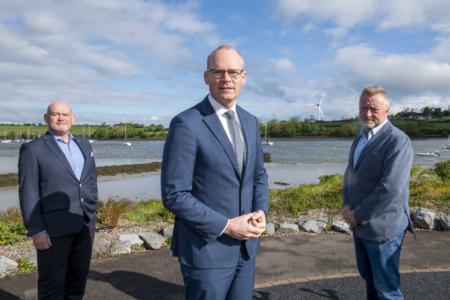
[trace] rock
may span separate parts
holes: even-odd
[[[299,224],[300,229],[307,232],[315,233],[319,233],[323,231],[326,227],[327,226],[327,222],[322,220],[308,220]]]
[[[173,224],[168,226],[163,229],[163,234],[164,238],[168,239],[172,238],[173,234],[174,225]]]
[[[119,236],[119,242],[126,242],[130,243],[131,247],[138,247],[142,246],[144,242],[141,239],[138,234],[123,234]]]
[[[275,224],[273,223],[268,223],[266,227],[266,234],[270,236],[270,235],[274,235],[275,233]]]
[[[297,224],[285,223],[281,223],[279,229],[279,231],[286,233],[295,233],[299,232],[299,228]]]
[[[112,243],[110,250],[110,253],[113,255],[128,254],[132,252],[132,250],[131,243],[128,241],[119,241],[115,243]]]
[[[437,229],[446,231],[450,230],[450,217],[448,214],[442,213],[437,217],[436,222],[436,227]]]
[[[0,278],[4,277],[4,276],[8,275],[18,269],[18,265],[15,261],[8,258],[4,256],[0,256]]]
[[[93,249],[92,251],[94,255],[102,254],[106,254],[110,252],[111,246],[111,240],[104,238],[95,238],[94,241],[93,245]]]
[[[333,221],[332,226],[333,230],[337,231],[338,232],[346,233],[351,234],[351,230],[349,224],[345,223],[347,222],[339,221]]]
[[[436,214],[432,211],[428,209],[424,208],[418,208],[413,212],[412,216],[412,220],[416,226],[416,227],[424,229],[432,230],[434,227],[434,222],[435,216]]]
[[[139,234],[140,238],[143,240],[145,248],[148,249],[154,250],[159,249],[164,245],[165,239],[164,237],[157,233],[150,231]]]

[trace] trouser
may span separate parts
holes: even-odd
[[[80,232],[63,236],[50,238],[52,245],[48,250],[37,250],[38,278],[38,299],[82,299],[85,289],[90,264],[94,234],[90,232],[88,226],[84,225]]]

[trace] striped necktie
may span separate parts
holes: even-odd
[[[237,159],[239,171],[240,174],[242,174],[242,170],[244,165],[245,153],[245,143],[242,138],[240,132],[240,128],[234,114],[235,114],[233,110],[228,110],[228,111],[224,113],[227,119],[228,126],[230,133],[233,146]]]

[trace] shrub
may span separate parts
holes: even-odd
[[[443,181],[447,181],[450,180],[450,158],[449,160],[436,163],[434,168],[435,172]]]
[[[106,202],[99,202],[97,214],[97,221],[102,224],[108,227],[113,228],[117,227],[119,221],[122,215],[126,213],[133,207],[133,203],[126,199],[113,199],[109,198]]]
[[[37,270],[37,267],[29,261],[28,260],[24,258],[20,258],[17,263],[18,263],[18,268],[20,272],[29,273],[29,272],[33,272]]]
[[[25,238],[26,230],[23,224],[19,224],[6,221],[0,221],[0,245],[12,245],[23,240]]]

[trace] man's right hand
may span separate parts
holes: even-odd
[[[265,229],[256,227],[251,224],[251,220],[255,213],[250,213],[241,216],[230,219],[228,224],[225,229],[224,233],[233,238],[240,240],[245,240],[257,238],[261,236]]]
[[[52,246],[50,238],[47,232],[42,232],[32,237],[34,246],[38,250],[44,250],[48,249]]]

